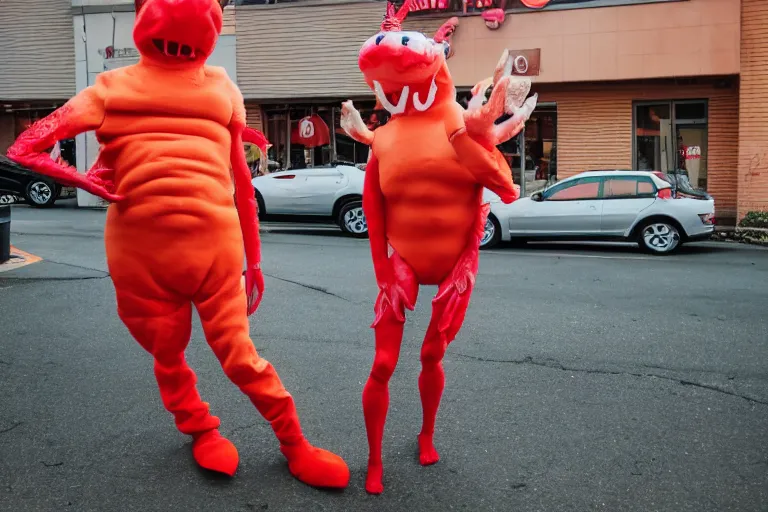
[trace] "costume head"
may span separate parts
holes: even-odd
[[[213,51],[223,25],[223,10],[230,0],[135,0],[136,16],[133,34],[135,44],[141,55],[148,60],[170,66],[187,67],[202,66]]]
[[[433,39],[419,32],[402,30],[402,23],[405,19],[410,8],[412,0],[406,0],[398,10],[392,3],[387,3],[387,10],[379,32],[368,39],[361,48],[358,63],[367,83],[375,92],[379,104],[393,115],[401,114],[410,108],[409,100],[412,92],[412,107],[418,111],[425,111],[434,103],[440,82],[440,74],[444,75],[446,83],[451,83],[445,60],[450,54],[449,36],[453,33],[458,20],[452,19],[441,28]]]

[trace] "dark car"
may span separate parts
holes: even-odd
[[[62,194],[63,186],[52,179],[33,172],[0,154],[0,196],[11,195],[22,198],[32,206],[43,208],[52,206]]]

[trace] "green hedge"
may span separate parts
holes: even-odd
[[[739,227],[743,227],[764,228],[768,229],[768,211],[749,211],[745,216],[739,223]]]

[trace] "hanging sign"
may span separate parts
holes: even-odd
[[[297,126],[292,130],[291,139],[292,144],[302,145],[308,148],[323,146],[330,143],[330,139],[329,128],[319,115],[315,114],[314,115],[305,117],[298,121]]]

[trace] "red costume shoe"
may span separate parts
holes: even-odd
[[[178,430],[193,437],[192,453],[199,466],[233,476],[239,463],[237,449],[217,431],[220,423],[197,392],[195,374],[185,361],[184,352],[190,339],[193,305],[200,315],[206,339],[229,379],[239,387],[272,425],[293,476],[312,486],[340,488],[348,485],[349,471],[342,458],[312,447],[303,436],[293,399],[283,386],[273,366],[258,355],[249,336],[248,316],[257,310],[264,291],[256,205],[242,140],[247,125],[243,96],[222,68],[205,66],[222,29],[224,0],[137,0],[134,39],[141,56],[140,63],[100,74],[93,85],[83,90],[62,107],[24,132],[8,151],[9,158],[64,184],[78,187],[113,202],[108,209],[105,238],[108,268],[115,287],[119,316],[138,343],[155,358],[155,374],[164,406],[173,414]],[[86,175],[52,160],[45,151],[59,141],[93,129],[102,147],[97,161]]]
[[[456,103],[456,92],[445,60],[450,54],[449,38],[458,22],[453,18],[431,39],[417,33],[400,31],[411,2],[407,0],[397,12],[390,3],[380,32],[364,43],[359,56],[359,67],[379,102],[392,115],[387,124],[370,131],[350,101],[342,106],[342,126],[353,139],[371,146],[371,155],[366,167],[363,202],[368,227],[375,276],[380,290],[374,309],[375,353],[371,374],[363,390],[363,406],[369,445],[369,459],[366,490],[374,495],[383,492],[381,446],[389,399],[388,384],[399,358],[406,309],[413,310],[420,285],[440,285],[432,304],[433,313],[421,350],[422,370],[418,380],[424,419],[418,438],[420,464],[431,465],[440,459],[433,440],[435,421],[445,382],[442,360],[447,348],[461,328],[478,271],[479,246],[490,206],[482,204],[483,187],[488,188],[508,204],[520,197],[510,169],[496,145],[517,135],[535,107],[537,96],[526,99],[530,88],[530,80],[511,80],[508,53],[503,54],[494,76],[476,86],[468,111]],[[486,89],[494,86],[488,103],[484,101]],[[504,113],[512,117],[500,124],[495,123]]]

